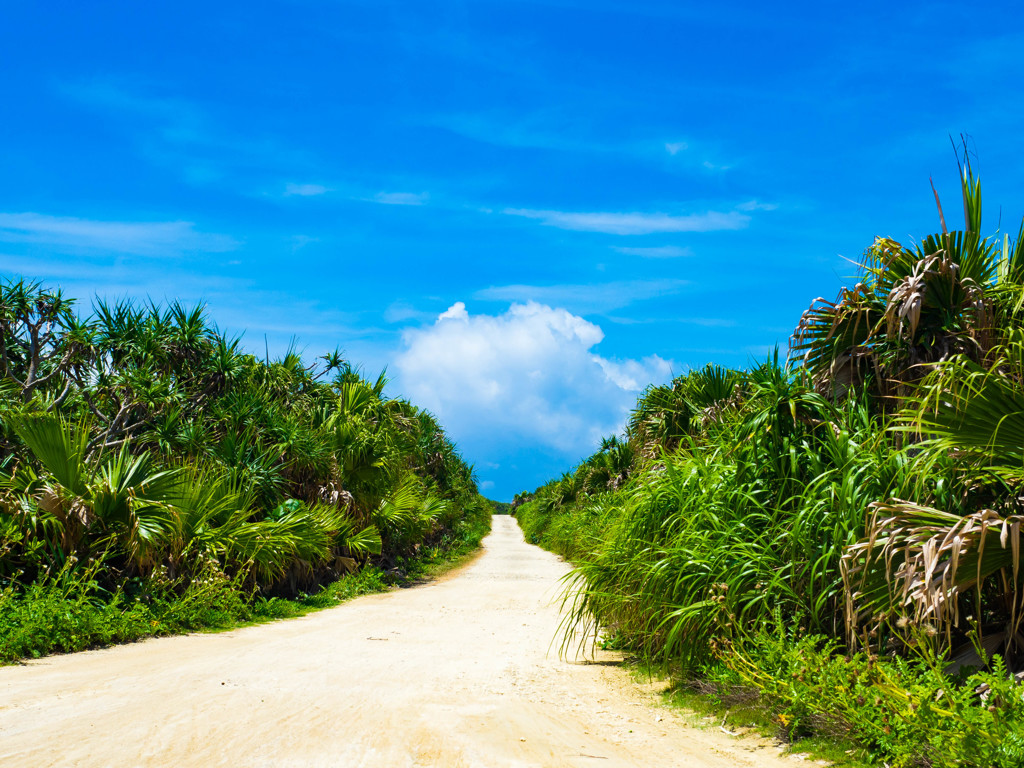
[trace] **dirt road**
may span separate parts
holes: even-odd
[[[428,766],[496,768],[538,766],[709,766],[795,766],[802,761],[713,730],[694,730],[671,711],[653,706],[654,694],[639,687],[603,653],[596,663],[566,662],[549,646],[558,626],[558,580],[569,569],[557,557],[524,543],[514,519],[497,516],[481,557],[451,578],[416,588],[365,598],[298,619],[217,634],[158,639],[132,645],[47,659],[0,670],[0,766],[143,766],[380,767]]]

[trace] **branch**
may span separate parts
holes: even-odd
[[[51,412],[62,406],[66,400],[72,389],[73,380],[69,377],[63,390],[56,400],[47,408],[47,412]]]
[[[53,371],[46,375],[38,378],[27,387],[29,392],[44,385],[66,367],[69,362],[72,355],[71,350],[68,350],[57,364]]]
[[[39,324],[31,324],[26,321],[25,323],[29,330],[29,362],[26,374],[24,388],[22,394],[23,400],[27,400],[27,396],[33,387],[36,373],[39,361]]]
[[[79,380],[78,383],[82,391],[83,399],[89,407],[93,414],[103,422],[109,424],[110,420],[108,417],[97,408],[87,390]]]

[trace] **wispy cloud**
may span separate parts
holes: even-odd
[[[737,210],[748,212],[759,211],[772,211],[778,208],[778,204],[764,203],[757,200],[750,200],[736,206]]]
[[[137,222],[107,221],[55,216],[27,212],[23,213],[0,213],[0,241],[44,244],[59,247],[101,249],[118,253],[152,256],[164,256],[187,252],[221,252],[234,250],[239,244],[229,236],[196,231],[194,223],[183,221],[159,222]]]
[[[319,184],[303,183],[305,184],[287,183],[285,189],[285,196],[317,196],[325,194],[333,190],[325,186]]]
[[[379,192],[371,198],[373,202],[388,205],[396,205],[417,206],[424,205],[429,199],[429,193],[387,192]]]
[[[737,322],[731,319],[719,318],[697,317],[685,317],[676,319],[678,323],[689,324],[705,327],[729,328],[737,326]]]
[[[469,140],[499,147],[597,155],[620,155],[647,162],[663,164],[666,152],[673,159],[670,164],[676,168],[696,167],[709,156],[714,157],[714,147],[705,142],[694,142],[676,137],[670,140],[657,136],[657,129],[645,135],[609,137],[606,133],[595,133],[592,121],[563,107],[543,109],[525,113],[496,111],[475,113],[455,113],[431,116],[423,119],[424,124],[444,129]],[[730,166],[707,163],[709,167],[724,170]]]
[[[501,147],[576,152],[601,153],[627,151],[628,147],[595,140],[587,135],[584,125],[577,122],[572,116],[545,111],[532,114],[452,114],[435,116],[426,120],[425,124],[445,129],[470,140]]]
[[[629,235],[676,232],[699,232],[742,229],[750,222],[750,216],[738,211],[710,211],[696,214],[676,215],[661,213],[615,212],[569,212],[565,211],[505,208],[503,214],[539,220],[542,224],[568,230],[600,232],[608,234]]]
[[[731,169],[732,166],[728,165],[720,164],[715,164],[708,160],[702,161],[702,167],[710,171],[719,172],[723,172]]]
[[[120,113],[129,113],[154,119],[160,122],[159,134],[166,140],[177,142],[202,142],[206,140],[209,126],[202,112],[190,102],[172,97],[141,96],[136,91],[110,81],[98,79],[68,83],[59,88],[60,92],[76,101],[101,110]]]
[[[727,328],[735,327],[739,324],[734,319],[705,317],[673,317],[637,318],[613,316],[606,316],[608,321],[618,325],[630,326],[641,325],[660,325],[675,324],[694,325],[702,327]]]
[[[293,252],[297,252],[308,245],[315,243],[320,242],[319,238],[302,234],[298,234],[290,237],[289,240]]]
[[[77,300],[80,307],[87,311],[90,297],[97,296],[109,299],[127,298],[158,301],[179,300],[185,303],[214,303],[226,299],[249,311],[251,320],[253,303],[258,302],[251,294],[253,287],[249,272],[230,267],[231,262],[224,257],[199,257],[209,265],[216,265],[215,271],[202,273],[195,269],[195,259],[154,259],[148,256],[99,250],[84,249],[72,258],[56,257],[48,249],[43,253],[23,255],[0,253],[1,272],[42,280],[52,287],[61,287],[69,298]],[[218,311],[214,316],[219,325],[225,319]]]
[[[407,301],[399,300],[390,304],[384,311],[384,320],[388,323],[393,323],[406,322],[412,320],[420,322],[425,322],[436,316],[436,312],[430,312],[419,310],[413,305]]]
[[[693,250],[687,247],[673,246],[659,246],[655,247],[613,247],[613,250],[628,255],[639,256],[645,258],[656,258],[660,259],[671,258],[688,257],[693,255]]]
[[[664,295],[671,295],[677,293],[689,285],[688,281],[676,279],[619,281],[594,284],[570,284],[539,286],[522,284],[491,287],[475,292],[474,299],[517,302],[529,301],[569,307],[575,311],[586,313],[600,313],[623,307],[636,302]]]
[[[316,164],[307,151],[287,145],[268,135],[254,136],[248,130],[241,132],[223,124],[208,113],[200,104],[171,95],[151,95],[158,88],[134,80],[94,79],[65,83],[57,87],[63,96],[107,117],[118,131],[126,135],[139,154],[158,166],[171,169],[189,184],[200,185],[227,182],[246,194],[252,194],[252,176],[259,171],[279,176],[309,172]],[[319,185],[295,184],[296,191],[287,194],[322,194],[313,190]]]
[[[469,140],[497,147],[574,154],[618,156],[658,167],[671,173],[722,172],[732,169],[733,163],[719,159],[726,150],[714,142],[659,136],[656,128],[642,134],[609,136],[607,132],[595,132],[592,119],[583,119],[566,107],[543,109],[525,113],[496,111],[473,113],[455,113],[431,116],[422,119],[425,125],[441,128]]]

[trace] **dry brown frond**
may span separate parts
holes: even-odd
[[[1024,515],[1003,516],[990,508],[961,517],[897,499],[890,504],[872,504],[865,539],[847,549],[840,566],[846,592],[847,632],[851,643],[903,618],[905,626],[937,629],[950,641],[952,629],[960,625],[959,596],[972,588],[978,596],[988,577],[998,574],[1003,584],[1008,616],[1007,633],[1011,643],[1021,624],[1021,595],[1019,590],[1021,527]]]

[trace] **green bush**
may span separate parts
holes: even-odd
[[[24,589],[10,583],[0,594],[0,662],[11,662],[28,657],[38,657],[53,653],[70,652],[107,644],[131,641],[153,633],[152,616],[144,604],[126,601],[124,593],[102,594],[94,580],[96,567],[75,571],[72,561],[54,575],[45,574]]]
[[[790,740],[811,735],[853,735],[872,759],[893,766],[1016,768],[1024,764],[1024,688],[1008,674],[1001,656],[993,659],[990,671],[978,672],[958,680],[950,679],[939,657],[880,658],[862,653],[846,656],[838,652],[836,643],[820,636],[798,637],[784,633],[763,631],[719,647],[721,664],[709,675],[724,690],[733,690],[738,686],[754,687],[776,719],[782,735]]]
[[[208,561],[198,573],[188,578],[169,579],[161,568],[146,578],[136,577],[124,580],[115,592],[104,590],[97,579],[106,566],[101,560],[82,566],[72,557],[55,573],[46,572],[26,587],[12,580],[0,592],[0,664],[133,641],[145,638],[208,629],[222,629],[248,622],[290,618],[362,595],[385,591],[394,586],[396,578],[373,564],[326,585],[318,591],[291,599],[261,596],[246,586],[241,575],[231,578],[213,561]],[[487,505],[478,505],[456,521],[435,545],[423,548],[417,557],[403,560],[407,579],[431,567],[458,558],[475,549],[490,527],[490,513]]]

